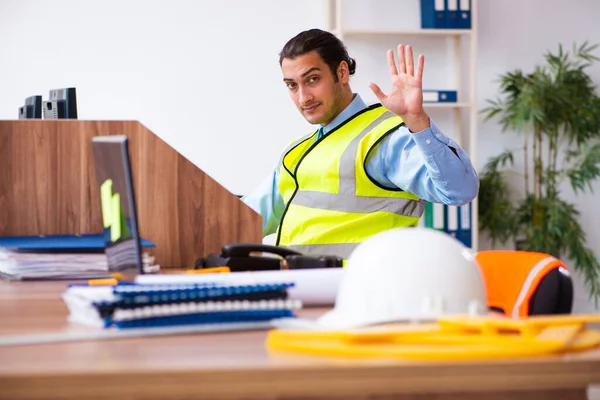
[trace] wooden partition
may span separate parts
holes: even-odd
[[[92,136],[122,134],[129,137],[134,189],[136,193],[140,234],[158,245],[152,252],[162,268],[179,268],[192,266],[195,260],[211,252],[219,252],[223,244],[241,242],[261,242],[261,217],[218,183],[137,121],[26,120],[0,121],[0,236],[101,233],[102,229],[99,195],[92,155],[91,140]]]

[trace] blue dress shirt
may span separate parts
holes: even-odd
[[[402,126],[382,140],[367,161],[366,170],[369,176],[384,187],[399,188],[429,202],[453,205],[463,205],[475,198],[479,189],[479,178],[466,152],[451,139],[444,135],[434,122],[430,118],[430,128],[412,134],[406,126]],[[241,198],[245,203],[263,217],[263,232],[265,236],[276,232],[285,208],[285,204],[278,188],[279,172],[278,164],[269,176],[250,194]],[[326,126],[319,128],[316,140],[325,135],[351,116],[368,107],[357,93],[352,102]]]

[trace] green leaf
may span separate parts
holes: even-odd
[[[491,158],[485,166],[484,169],[484,173],[493,173],[498,171],[501,167],[505,167],[507,164],[514,165],[514,160],[513,151],[506,150],[497,156]]]
[[[592,183],[600,177],[600,142],[593,145],[584,145],[579,149],[569,151],[566,156],[566,160],[574,163],[569,167],[564,169],[562,173],[569,179],[572,188],[575,193],[583,192],[587,189],[593,193]]]

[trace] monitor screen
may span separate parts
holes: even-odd
[[[122,279],[126,281],[134,281],[136,274],[143,274],[143,269],[134,190],[129,154],[127,136],[116,135],[92,137],[93,154],[100,199],[102,219],[104,231],[105,250],[110,273],[120,273]]]

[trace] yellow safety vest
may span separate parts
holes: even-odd
[[[315,142],[316,132],[292,142],[284,152],[280,162],[279,189],[286,205],[277,233],[277,245],[289,247],[307,255],[334,255],[347,259],[357,245],[373,234],[393,228],[416,226],[424,210],[426,202],[413,194],[399,189],[384,188],[369,178],[366,172],[367,159],[377,144],[403,123],[402,119],[389,111],[378,103],[356,114]]]

